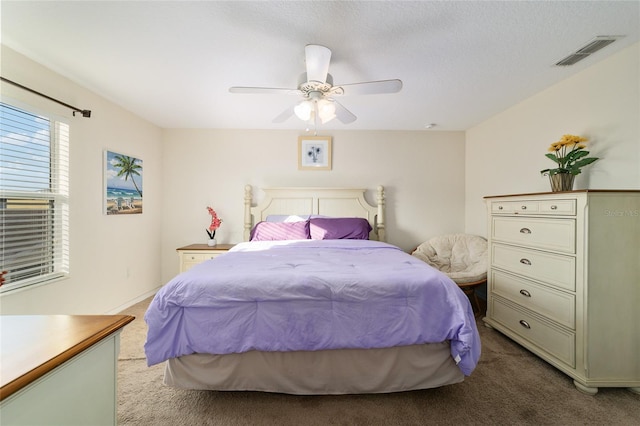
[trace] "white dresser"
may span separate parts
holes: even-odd
[[[28,425],[76,425],[80,426],[117,425],[117,363],[119,348],[119,334],[124,326],[134,320],[134,316],[122,315],[0,315],[0,329],[2,333],[0,344],[2,362],[0,366],[0,424],[9,426]]]
[[[599,387],[627,387],[640,394],[640,191],[581,190],[565,192],[510,195],[485,197],[488,209],[489,233],[488,307],[485,323],[503,333],[573,378],[576,387],[585,393],[596,394]]]

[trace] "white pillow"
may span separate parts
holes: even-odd
[[[297,215],[268,215],[265,221],[268,222],[297,222],[304,221],[308,220],[309,216],[307,215],[303,216]]]
[[[308,220],[312,218],[326,218],[329,216],[315,215],[268,215],[265,220],[267,222],[295,222],[304,221]]]

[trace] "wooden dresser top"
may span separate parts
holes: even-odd
[[[175,249],[178,251],[194,251],[203,250],[201,251],[214,250],[225,251],[233,248],[236,244],[218,244],[215,246],[209,246],[206,244],[192,244],[187,246],[182,247]]]
[[[124,315],[6,315],[0,317],[0,400],[4,399],[111,334],[117,331],[136,318],[132,316]]]

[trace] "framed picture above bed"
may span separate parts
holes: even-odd
[[[332,140],[330,136],[300,136],[298,142],[298,170],[331,170],[331,160],[332,150],[331,148]]]

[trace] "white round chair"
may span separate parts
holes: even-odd
[[[478,299],[475,291],[477,287],[487,282],[487,241],[482,237],[469,234],[449,234],[434,237],[423,243],[413,250],[412,255],[444,273],[452,279],[470,298],[474,311],[479,312],[480,310]]]

